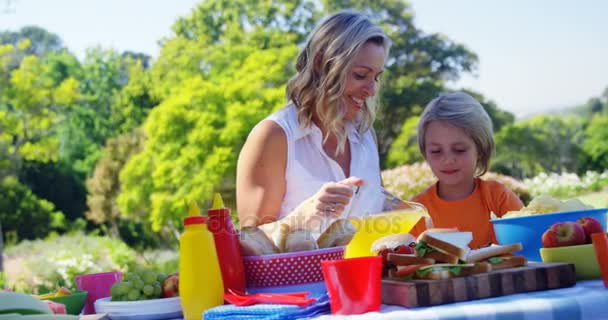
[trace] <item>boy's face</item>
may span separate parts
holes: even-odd
[[[425,152],[424,156],[438,180],[444,185],[468,187],[473,182],[478,158],[478,154],[475,143],[462,129],[449,124],[443,121],[433,121],[427,124],[425,135]]]

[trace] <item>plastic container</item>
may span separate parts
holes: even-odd
[[[605,288],[608,288],[608,233],[595,233],[591,235],[592,241],[600,272],[603,282]]]
[[[318,295],[326,292],[326,289],[321,268],[321,261],[334,260],[339,260],[344,258],[344,246],[314,250],[284,253],[256,256],[247,256],[243,258],[247,279],[247,291],[250,293],[260,293],[264,292],[275,293],[281,293],[303,291],[307,291],[313,295]]]
[[[343,315],[351,315],[379,311],[381,303],[381,289],[382,257],[378,256],[372,256],[322,262],[323,275],[327,286],[331,309],[332,314]]]
[[[543,247],[541,238],[544,232],[552,225],[558,222],[575,221],[579,218],[586,217],[593,217],[601,223],[604,230],[606,230],[608,215],[608,208],[601,209],[594,209],[552,213],[538,214],[520,217],[504,218],[499,218],[490,220],[493,225],[496,237],[499,244],[508,244],[521,242],[524,249],[516,253],[524,256],[531,261],[541,261],[541,257],[538,250]]]
[[[357,230],[351,242],[346,247],[345,257],[348,258],[368,256],[373,256],[377,254],[371,251],[371,246],[376,240],[389,235],[401,233],[409,233],[416,224],[427,215],[426,210],[421,204],[410,202],[406,202],[410,207],[406,209],[379,213],[365,216],[358,218],[349,218]]]
[[[43,300],[48,300],[63,304],[65,305],[67,314],[78,315],[82,312],[88,293],[87,291],[73,291],[70,295],[57,297],[48,298]]]
[[[540,254],[543,262],[558,262],[571,263],[575,265],[575,272],[577,280],[596,279],[600,279],[600,271],[597,258],[592,244],[586,244],[582,245],[569,246],[546,248],[540,248]]]
[[[224,207],[220,194],[216,194],[213,203],[213,208],[208,210],[209,222],[208,226],[213,235],[219,262],[225,291],[231,289],[240,292],[245,292],[246,288],[246,281],[238,234],[234,227],[229,208]]]
[[[184,231],[180,237],[179,280],[179,289],[184,320],[200,320],[204,311],[210,308],[223,304],[223,295],[224,291],[221,273],[216,252],[213,236],[207,227],[207,217],[201,216],[197,205],[191,204],[189,216],[184,219]]]
[[[97,313],[94,307],[94,303],[97,299],[111,296],[110,295],[110,290],[113,284],[122,280],[122,273],[118,271],[114,271],[110,272],[105,272],[88,274],[76,275],[75,280],[78,290],[84,291],[88,291],[83,310],[84,315]]]

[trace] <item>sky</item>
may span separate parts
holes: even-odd
[[[465,74],[458,82],[448,84],[455,89],[463,87],[483,94],[486,99],[493,100],[502,109],[512,112],[518,117],[585,103],[589,98],[601,96],[608,83],[608,0],[522,0],[500,1],[474,0],[412,0],[416,26],[427,33],[440,33],[453,41],[464,45],[479,57],[479,65],[474,75]],[[26,25],[38,25],[60,36],[66,46],[80,58],[84,57],[86,49],[95,46],[140,52],[156,57],[159,52],[158,40],[169,35],[171,26],[177,18],[188,14],[199,1],[191,0],[0,0],[0,30],[16,30]]]

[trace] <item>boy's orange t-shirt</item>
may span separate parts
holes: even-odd
[[[519,210],[523,207],[523,203],[516,194],[499,182],[495,181],[487,181],[477,178],[475,181],[475,189],[469,196],[463,199],[451,201],[447,201],[440,198],[437,192],[437,182],[426,190],[413,198],[412,201],[422,203],[427,209],[435,227],[441,228],[456,227],[461,231],[471,231],[473,234],[473,239],[469,246],[475,248],[488,245],[490,243],[497,243],[493,228],[490,219],[491,212],[500,217],[509,211],[514,211]]]

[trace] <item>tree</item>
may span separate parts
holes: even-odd
[[[29,41],[25,40],[16,48],[9,44],[0,47],[0,73],[8,76],[2,80],[3,86],[0,97],[0,142],[1,154],[7,155],[10,162],[9,173],[14,174],[18,173],[24,160],[47,162],[56,160],[58,156],[59,142],[56,136],[57,125],[62,119],[62,115],[78,97],[77,91],[78,81],[70,77],[61,79],[57,79],[52,68],[38,57],[33,55],[25,55],[17,69],[9,70],[10,57],[13,52],[29,47]]]
[[[387,157],[387,162],[385,167],[392,168],[405,164],[412,164],[418,162],[425,161],[419,149],[417,135],[417,127],[420,117],[418,116],[414,116],[407,119],[402,126],[401,132],[390,147]]]
[[[495,136],[497,147],[497,153],[492,165],[492,170],[521,178],[532,177],[543,171],[548,172],[579,172],[580,164],[578,157],[584,136],[580,133],[584,130],[585,122],[582,118],[550,115],[540,115],[527,120],[504,126]]]
[[[592,159],[591,168],[592,169],[603,171],[608,167],[608,129],[608,115],[604,114],[603,115],[595,114],[585,132],[586,138],[582,145],[582,148],[586,154]]]
[[[48,53],[60,51],[65,48],[59,36],[44,29],[36,26],[24,26],[18,32],[6,31],[0,32],[0,44],[10,44],[15,46],[25,39],[29,40],[31,44],[23,53],[25,55],[35,55],[41,57],[46,56]]]
[[[136,130],[108,140],[102,152],[102,157],[97,161],[94,173],[86,182],[88,192],[87,203],[89,209],[86,213],[86,218],[98,224],[108,223],[110,234],[118,238],[120,237],[118,222],[121,216],[120,210],[116,202],[116,198],[120,192],[119,174],[127,161],[142,148],[144,136],[142,130]]]
[[[237,155],[252,126],[268,114],[284,105],[284,89],[280,84],[286,81],[284,70],[295,52],[295,46],[283,48],[260,50],[249,48],[250,53],[238,62],[230,58],[240,55],[246,47],[219,45],[210,59],[228,59],[235,63],[224,69],[224,60],[212,65],[223,66],[217,71],[214,66],[210,72],[215,76],[207,78],[193,77],[181,84],[181,89],[173,93],[151,112],[144,125],[148,139],[142,152],[130,159],[121,173],[120,179],[122,188],[118,201],[121,211],[132,217],[147,217],[155,230],[159,230],[163,227],[175,228],[184,216],[187,202],[210,199],[213,192],[226,179],[233,180]],[[261,64],[267,68],[258,68]]]
[[[65,162],[70,163],[83,179],[92,173],[95,163],[101,155],[101,149],[107,139],[129,131],[141,125],[150,109],[158,103],[149,95],[149,78],[143,66],[146,56],[133,53],[120,54],[112,50],[107,50],[97,47],[88,50],[80,74],[81,80],[79,90],[81,97],[69,111],[66,116],[68,119],[61,128],[60,137],[63,146],[61,158]]]

